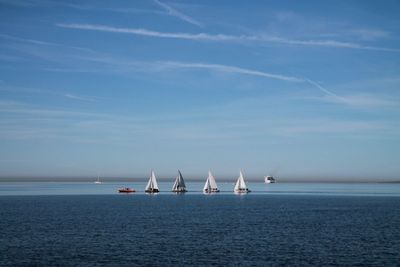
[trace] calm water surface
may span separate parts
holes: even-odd
[[[86,183],[0,183],[0,266],[32,265],[93,266],[101,265],[116,266],[167,266],[186,265],[193,266],[216,265],[264,266],[273,265],[347,265],[398,266],[400,262],[400,191],[398,185],[373,184],[281,184],[268,185],[249,183],[254,192],[247,195],[236,195],[232,193],[233,184],[219,184],[224,193],[213,195],[203,195],[200,191],[203,183],[187,183],[192,192],[184,195],[177,195],[167,192],[156,195],[148,195],[141,193],[122,195],[115,193],[116,188],[125,185],[120,183],[97,185]],[[170,183],[161,183],[160,187],[170,190]],[[134,183],[133,188],[144,188],[144,184]]]
[[[400,196],[400,184],[378,183],[309,183],[283,183],[267,184],[259,182],[248,182],[248,187],[252,190],[252,194],[292,194],[347,195],[396,196]],[[144,189],[146,185],[145,181],[137,182],[106,182],[102,184],[95,184],[92,182],[0,182],[0,196],[13,195],[91,195],[116,194],[118,188],[125,187],[135,188],[138,191],[134,194],[145,194]],[[187,181],[186,185],[189,191],[187,194],[200,194],[205,182]],[[219,182],[218,185],[221,191],[220,194],[233,194],[234,182]],[[174,181],[170,182],[159,182],[160,192],[161,195],[172,195],[171,189]]]

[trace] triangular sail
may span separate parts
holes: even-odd
[[[150,178],[145,188],[145,191],[147,191],[151,189],[151,178]]]
[[[154,192],[158,192],[159,190],[155,175],[154,171],[152,171],[148,182],[146,186],[145,191]]]
[[[234,191],[248,191],[248,189],[246,183],[245,183],[243,175],[241,171],[240,170],[240,174],[237,181],[235,185]]]
[[[218,187],[215,179],[210,170],[209,173],[208,179],[210,184],[211,189],[216,190],[218,190]]]
[[[185,183],[182,175],[180,171],[178,171],[179,173],[179,184],[180,188],[182,188],[186,189]]]
[[[214,193],[219,192],[215,179],[211,172],[212,171],[209,171],[208,176],[206,180],[206,182],[204,186],[203,191],[206,193]]]
[[[208,177],[204,186],[203,191],[208,192],[212,191],[211,190],[211,186],[210,183],[209,179],[210,181],[209,177]]]
[[[234,190],[235,191],[241,190],[240,189],[240,177],[239,177],[235,185]]]
[[[178,169],[178,175],[173,186],[172,191],[177,192],[185,192],[186,190],[185,181],[184,183],[183,177],[180,171]]]
[[[153,189],[157,189],[158,191],[158,188],[159,190],[158,185],[154,171],[152,171],[151,179],[152,183],[152,187]]]
[[[178,185],[178,179],[179,181],[178,175],[175,181],[173,186],[172,191],[176,190]]]

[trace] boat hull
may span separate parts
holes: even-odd
[[[177,193],[184,193],[188,191],[185,189],[180,189],[178,190],[172,190],[172,192]]]
[[[221,191],[217,189],[208,190],[206,189],[202,192],[207,193],[217,193]]]
[[[150,190],[145,190],[146,193],[159,193],[159,190],[157,189],[148,189]]]
[[[121,193],[133,193],[137,191],[135,189],[127,188],[121,188],[123,189],[118,189],[118,192]]]
[[[233,192],[241,194],[244,193],[248,193],[252,191],[248,189],[240,189],[236,190]]]
[[[266,176],[264,179],[266,184],[273,183],[275,183],[275,178],[271,176]]]

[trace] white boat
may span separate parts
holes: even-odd
[[[180,171],[178,169],[178,176],[177,176],[172,189],[172,192],[176,192],[181,193],[187,192],[184,180]]]
[[[268,183],[266,184],[271,183],[275,183],[276,181],[274,177],[272,176],[265,176],[265,183]]]
[[[240,171],[240,174],[234,188],[234,192],[237,193],[247,193],[251,191],[248,189],[243,176],[242,171]]]
[[[209,171],[207,179],[203,189],[204,194],[205,193],[214,193],[219,192],[219,190],[216,183],[215,179],[211,172],[212,171]]]
[[[100,181],[99,176],[98,174],[97,180],[93,183],[97,184],[101,184],[104,183]]]
[[[151,174],[148,182],[146,186],[145,191],[147,193],[158,193],[159,191],[158,185],[156,179],[154,171],[151,171]]]

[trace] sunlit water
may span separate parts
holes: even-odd
[[[222,193],[207,196],[201,193],[203,183],[187,181],[189,193],[177,195],[170,192],[173,183],[160,183],[161,194],[148,195],[143,192],[146,183],[106,183],[99,185],[91,183],[0,183],[0,266],[46,266],[50,265],[67,266],[171,266],[238,265],[243,266],[298,265],[354,265],[395,266],[400,263],[400,186],[396,184],[276,184],[248,183],[252,193],[244,195],[234,195],[232,183],[219,183]],[[132,186],[139,191],[133,194],[117,194],[117,187]]]

